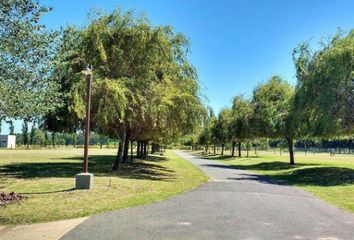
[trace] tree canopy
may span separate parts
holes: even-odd
[[[69,99],[67,108],[72,109],[72,113],[79,119],[83,119],[85,106],[85,77],[79,72],[87,63],[94,66],[92,92],[92,126],[95,131],[111,137],[120,139],[119,153],[116,163],[122,162],[121,153],[127,151],[129,141],[148,141],[158,143],[171,140],[194,131],[195,127],[200,124],[206,112],[199,96],[199,86],[195,69],[187,60],[188,46],[188,41],[182,34],[174,32],[171,26],[153,26],[146,17],[137,15],[132,11],[123,11],[118,9],[110,13],[94,13],[91,21],[84,29],[72,31],[68,36],[73,39],[71,49],[78,49],[62,55],[66,55],[62,64],[63,68],[58,69],[63,75],[64,82],[70,82],[68,89],[70,89]],[[118,167],[117,163],[114,168]]]
[[[60,104],[59,92],[57,90],[58,86],[55,77],[51,73],[54,62],[53,56],[55,52],[56,46],[55,40],[57,33],[47,31],[44,25],[39,24],[40,17],[52,9],[42,6],[36,0],[1,0],[0,7],[0,93],[1,97],[0,102],[0,118],[17,118],[42,115],[52,110]]]
[[[232,155],[234,155],[234,148],[237,140],[239,147],[239,156],[241,156],[241,141],[260,138],[274,139],[283,139],[287,141],[291,164],[295,164],[293,149],[294,140],[304,138],[332,137],[349,136],[353,135],[354,122],[354,29],[346,35],[337,34],[327,43],[323,43],[318,51],[312,51],[308,43],[303,43],[293,50],[293,57],[297,75],[297,85],[293,87],[279,76],[273,76],[266,82],[256,86],[250,99],[245,99],[241,96],[236,96],[233,100],[228,126],[232,148]],[[224,126],[224,120],[221,116],[227,110],[223,110],[210,129],[215,131],[209,134],[209,126],[202,131],[200,144],[225,144],[225,135],[219,133],[220,126]]]
[[[297,72],[297,77],[298,81],[296,94],[297,93],[295,105],[296,109],[301,116],[306,125],[305,133],[310,136],[321,136],[328,137],[336,135],[347,134],[353,133],[354,129],[354,33],[353,29],[348,35],[343,37],[340,33],[335,36],[327,43],[322,43],[322,47],[318,51],[312,52],[308,43],[303,43],[293,51],[295,65]]]

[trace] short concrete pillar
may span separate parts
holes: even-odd
[[[80,173],[75,176],[76,178],[76,189],[91,189],[93,188],[93,184],[94,176],[92,173]]]

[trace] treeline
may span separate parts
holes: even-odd
[[[14,133],[14,124],[12,120],[7,121],[8,126],[10,135],[16,135],[16,145],[21,146],[30,147],[45,147],[52,146],[50,147],[61,146],[72,146],[76,147],[84,144],[84,133],[81,131],[71,133],[61,132],[52,132],[48,131],[42,123],[38,122],[38,118],[37,121],[30,122],[27,120],[24,121],[22,125],[21,133]],[[89,145],[99,145],[101,149],[105,144],[107,148],[110,147],[117,146],[119,140],[115,139],[111,139],[106,136],[91,132]],[[1,122],[0,125],[0,134],[2,130]]]
[[[51,11],[50,7],[42,6],[38,1],[26,0],[5,0],[0,7],[0,69],[6,68],[6,72],[1,72],[0,87],[1,102],[0,107],[0,119],[23,119],[27,121],[40,120],[43,131],[37,130],[34,138],[43,140],[46,136],[45,132],[60,133],[70,136],[84,129],[86,85],[86,77],[82,71],[90,64],[93,68],[91,115],[91,130],[101,136],[119,140],[116,159],[112,166],[115,171],[122,164],[128,160],[129,147],[137,146],[137,157],[146,157],[148,146],[157,151],[161,145],[175,141],[179,137],[193,132],[196,126],[200,124],[206,112],[199,95],[199,85],[196,71],[187,58],[189,47],[188,39],[181,33],[176,33],[171,26],[153,26],[145,15],[139,15],[132,11],[116,10],[112,12],[92,11],[87,25],[82,27],[67,26],[60,31],[49,31],[39,23],[41,15]],[[32,61],[22,61],[23,57]]]
[[[303,140],[301,139],[297,139],[294,144],[294,151],[307,153],[308,152],[319,153],[324,152],[328,153],[332,155],[337,153],[340,154],[354,154],[354,138],[345,138],[343,139],[323,139],[313,140],[307,139]],[[246,157],[249,157],[249,151],[254,151],[256,155],[258,150],[268,151],[271,150],[283,152],[288,150],[288,146],[287,142],[283,139],[274,139],[270,140],[267,138],[263,138],[259,139],[253,139],[249,141],[242,142],[240,150],[246,151]],[[221,153],[222,149],[221,144],[201,145],[198,138],[192,138],[191,136],[187,136],[179,144],[172,146],[174,147],[184,149],[202,150],[206,153]],[[232,152],[232,143],[227,142],[224,147],[225,152],[230,150],[230,155]],[[242,151],[238,154],[242,157]],[[235,148],[234,150],[234,156],[235,154]]]
[[[204,123],[201,132],[195,139],[197,144],[205,146],[205,151],[208,151],[210,146],[220,146],[222,155],[226,144],[230,144],[232,148],[231,155],[235,156],[235,148],[237,147],[240,158],[242,142],[248,145],[253,141],[264,138],[273,140],[282,139],[286,142],[290,158],[290,164],[295,164],[294,155],[294,145],[298,139],[303,143],[311,143],[316,139],[345,138],[352,142],[354,127],[354,29],[348,35],[338,34],[327,43],[322,43],[320,49],[316,51],[311,50],[308,43],[300,44],[293,52],[293,57],[296,70],[297,82],[296,87],[292,86],[279,76],[273,76],[266,82],[260,84],[254,88],[252,96],[248,98],[241,95],[234,97],[231,107],[223,109],[216,117],[211,110],[209,116]],[[324,145],[333,147],[338,146],[339,142],[323,141]]]
[[[77,133],[58,133],[45,131],[40,129],[36,129],[35,131],[31,131],[28,135],[20,134],[22,133],[16,134],[16,142],[17,146],[28,147],[26,148],[47,147],[54,147],[61,146],[70,147],[82,147],[84,144],[84,133],[81,132]],[[118,141],[95,133],[91,133],[90,140],[90,145],[95,145],[101,148],[109,148],[117,146]]]

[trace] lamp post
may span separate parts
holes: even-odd
[[[87,67],[81,71],[87,78],[86,83],[86,108],[85,129],[85,133],[84,154],[83,169],[83,173],[77,174],[76,177],[76,189],[92,189],[93,185],[93,174],[89,173],[88,172],[88,153],[90,134],[90,120],[91,98],[91,92],[92,72],[92,65]]]
[[[91,99],[91,92],[92,72],[92,66],[84,69],[82,72],[83,73],[87,76],[86,89],[86,109],[85,128],[85,135],[84,154],[84,161],[83,172],[86,173],[88,172],[88,151],[90,135],[90,119]]]

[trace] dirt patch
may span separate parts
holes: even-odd
[[[8,204],[13,203],[17,203],[26,198],[28,198],[18,193],[12,192],[7,194],[4,192],[0,192],[0,207],[3,207]]]

